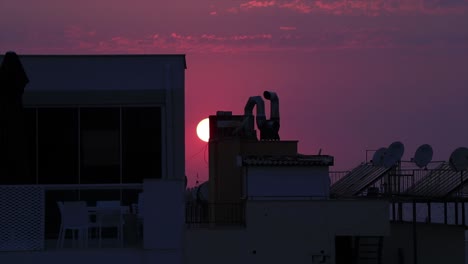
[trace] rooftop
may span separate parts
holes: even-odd
[[[250,155],[242,157],[242,164],[245,166],[332,166],[334,162],[333,156],[323,155],[303,155],[299,154],[297,155],[278,155],[274,156],[268,155]]]

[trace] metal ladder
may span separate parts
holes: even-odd
[[[362,236],[358,237],[355,237],[355,264],[382,264],[382,255],[383,237],[379,236]]]

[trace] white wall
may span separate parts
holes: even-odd
[[[183,242],[185,226],[185,210],[184,187],[183,181],[153,180],[145,180],[143,187],[143,197],[144,201],[143,208],[143,238],[144,240],[143,247],[146,251],[145,258],[147,263],[182,263],[183,259]]]
[[[246,210],[246,227],[209,229],[187,229],[186,234],[185,257],[187,264],[195,263],[216,264],[260,263],[281,264],[285,263],[306,264],[312,263],[312,255],[318,255],[322,249],[330,258],[330,263],[334,263],[334,250],[335,236],[350,235],[375,236],[384,236],[389,234],[388,205],[386,201],[352,201],[314,200],[312,201],[249,201]]]
[[[165,85],[166,65],[171,65],[179,72],[184,72],[185,64],[185,55],[20,55],[20,59],[22,63],[30,82],[26,87],[25,91],[36,91],[53,90],[57,91],[84,90],[129,90],[168,89]],[[180,87],[175,86],[170,89],[177,89]],[[4,57],[0,56],[0,62]]]
[[[438,224],[422,224],[420,223],[415,226],[411,223],[392,223],[390,236],[384,237],[383,248],[383,264],[390,264],[399,263],[399,250],[404,263],[414,263],[414,252],[413,235],[414,227],[416,228],[417,250],[417,263],[424,264],[439,264],[443,263],[458,264],[465,264],[465,251],[464,232],[465,228],[461,226],[446,225]]]
[[[247,196],[252,198],[271,197],[296,197],[300,196],[307,197],[325,198],[329,197],[330,183],[327,166],[312,166],[308,167],[286,166],[260,166],[256,167],[248,167],[246,171],[246,187],[245,185]]]

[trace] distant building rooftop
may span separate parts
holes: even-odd
[[[331,166],[334,164],[334,160],[332,156],[324,155],[282,155],[274,156],[266,155],[260,156],[254,155],[250,155],[242,157],[242,165],[247,166]]]

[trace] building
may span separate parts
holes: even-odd
[[[0,233],[0,259],[6,263],[50,262],[50,258],[74,263],[93,262],[96,258],[111,257],[105,261],[116,263],[148,263],[163,259],[176,263],[181,261],[184,218],[183,190],[185,181],[184,140],[184,94],[186,61],[184,55],[28,55],[19,57],[30,81],[24,89],[23,102],[24,110],[17,119],[24,119],[23,151],[16,153],[15,166],[11,166],[10,175],[0,175],[0,207],[2,211]],[[136,202],[141,191],[149,202],[143,222],[143,240],[138,244],[141,250],[128,249],[111,255],[106,249],[96,252],[82,252],[78,258],[72,253],[66,254],[62,251],[54,251],[60,220],[57,201],[67,201],[82,200],[92,204],[99,200],[118,200],[127,207]],[[39,250],[29,255],[23,252],[32,250]]]
[[[188,207],[187,213],[190,223],[186,238],[186,263],[342,263],[360,264],[387,263],[465,263],[464,231],[466,227],[466,214],[464,192],[467,177],[463,172],[455,171],[445,162],[435,169],[402,169],[397,159],[388,167],[367,162],[344,174],[337,181],[334,173],[329,171],[329,166],[333,165],[333,157],[326,155],[304,155],[297,152],[297,141],[280,140],[278,132],[280,126],[279,111],[279,101],[276,94],[267,91],[263,94],[265,99],[272,100],[271,119],[266,121],[263,99],[259,96],[250,97],[242,115],[234,115],[230,112],[220,111],[210,118],[210,130],[209,155],[210,159],[209,202]],[[253,124],[255,120],[260,131],[258,139]],[[257,108],[256,118],[252,113],[253,107]]]
[[[390,233],[383,241],[383,263],[466,263],[465,234],[467,213],[465,188],[466,184],[466,172],[454,170],[447,162],[434,162],[424,168],[408,165],[404,167],[400,164],[389,167],[376,166],[372,161],[363,163],[344,175],[343,177],[332,184],[331,193],[335,199],[365,199],[370,196],[379,199],[387,201],[389,205]]]
[[[250,97],[242,115],[234,115],[230,112],[221,111],[210,117],[209,165],[210,169],[208,204],[194,205],[187,210],[188,221],[192,221],[186,232],[186,263],[351,263],[358,247],[353,247],[354,242],[360,240],[360,245],[369,244],[366,253],[369,258],[381,259],[381,248],[382,238],[389,235],[388,202],[379,200],[336,200],[330,198],[330,188],[329,167],[333,165],[333,157],[328,155],[307,155],[299,154],[297,148],[298,141],[280,140],[279,98],[275,93],[266,91],[263,98],[271,101],[271,110],[270,119],[266,119],[263,99],[259,96]],[[254,128],[254,121],[257,125],[259,139]],[[254,118],[252,111],[255,106],[257,114]],[[360,247],[362,257],[364,246]],[[194,217],[199,212],[199,218]]]
[[[336,181],[330,169],[334,162],[331,155],[306,155],[298,153],[297,140],[280,140],[279,97],[273,92],[266,91],[262,96],[271,102],[270,120],[266,118],[263,99],[259,96],[250,97],[241,116],[223,110],[210,117],[209,165],[208,197],[199,194],[197,200],[186,203],[184,195],[184,83],[185,59],[183,55],[143,55],[139,56],[22,56],[21,60],[30,81],[24,92],[24,152],[14,153],[22,157],[10,167],[16,177],[0,177],[0,261],[7,263],[99,263],[103,262],[122,263],[322,263],[336,264],[387,263],[464,263],[465,205],[461,195],[466,184],[465,177],[444,167],[427,171],[419,178],[397,167],[384,168],[365,162]],[[138,240],[133,242],[132,235],[139,232],[130,214],[125,214],[125,243],[100,246],[91,234],[89,247],[72,246],[72,236],[66,237],[66,247],[56,249],[59,218],[56,201],[85,201],[92,204],[99,200],[119,200],[122,205],[128,207],[137,202],[140,193],[145,200],[142,212],[142,230]],[[430,213],[437,208],[445,213],[441,220]],[[423,216],[418,214],[419,208],[427,208]],[[411,175],[413,180],[401,180]],[[23,170],[25,163],[30,170]]]

